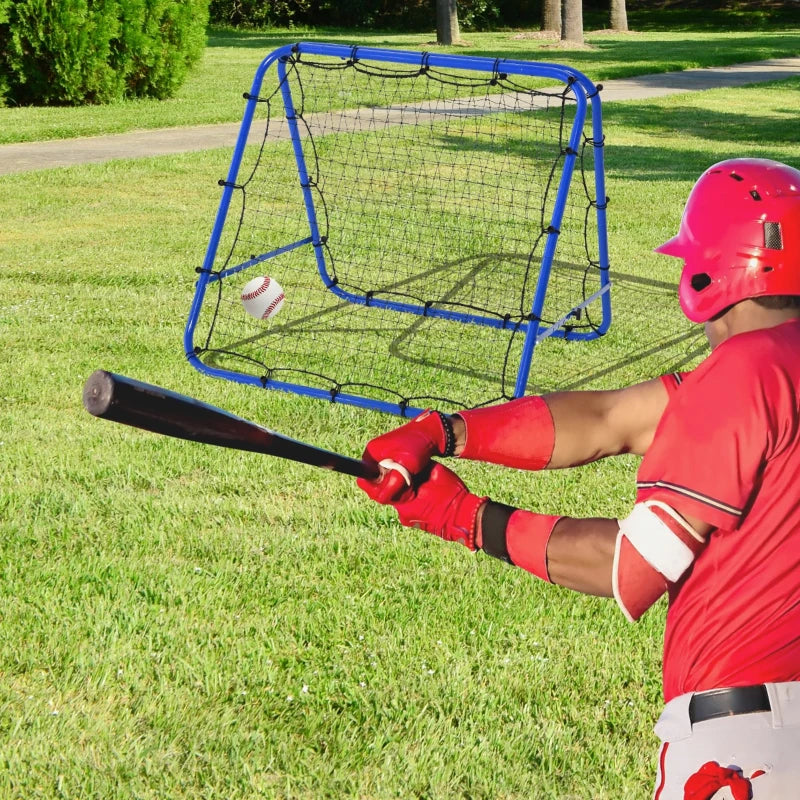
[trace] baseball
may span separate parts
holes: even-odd
[[[260,276],[254,278],[243,287],[241,294],[241,301],[247,313],[258,319],[268,319],[276,315],[282,307],[285,299],[283,290],[277,281],[267,276]]]

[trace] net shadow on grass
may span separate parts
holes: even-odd
[[[231,332],[252,332],[251,321],[245,320],[240,304],[230,299],[231,293],[221,293],[217,307],[218,343],[223,341],[218,333],[226,332],[224,343],[208,348],[202,356],[207,365],[228,370],[239,361],[239,369],[252,374],[255,366],[265,385],[271,380],[301,381],[333,393],[372,388],[366,394],[377,399],[405,402],[435,398],[451,406],[466,407],[508,398],[511,390],[503,386],[503,364],[515,339],[530,303],[521,293],[499,311],[483,310],[478,314],[501,328],[408,313],[362,303],[346,302],[325,288],[318,276],[312,275],[303,287],[294,286],[294,296],[289,295],[279,318],[265,322],[257,334],[230,337]],[[477,314],[476,306],[488,306],[480,292],[487,286],[487,271],[496,282],[524,286],[523,274],[537,267],[529,256],[491,253],[440,264],[399,280],[374,285],[373,297],[395,301],[422,295],[434,297],[432,308]]]
[[[227,369],[241,361],[240,368],[260,374],[265,385],[271,380],[302,381],[335,394],[357,388],[370,396],[391,401],[432,400],[457,408],[488,404],[512,398],[523,337],[517,320],[504,329],[426,317],[342,301],[319,285],[307,290],[314,293],[314,308],[304,302],[298,315],[266,323],[259,333],[231,339],[222,347],[210,349],[203,357],[208,365]],[[538,392],[619,386],[685,368],[707,351],[702,329],[687,322],[677,304],[677,284],[625,273],[613,273],[612,288],[617,315],[611,331],[596,342],[569,342],[553,338],[537,347],[527,391]],[[454,307],[469,299],[474,282],[487,270],[497,270],[497,281],[504,272],[526,270],[527,259],[517,253],[485,253],[481,257],[459,260],[427,269],[414,277],[385,284],[379,290],[387,295],[404,295],[415,281],[435,285],[440,303]],[[559,262],[552,293],[582,294],[588,271],[582,266]],[[388,381],[375,379],[369,363],[372,355],[382,363],[387,356],[392,365]],[[219,314],[237,319],[244,316],[238,302],[225,301]],[[279,353],[281,366],[271,359],[270,353]]]
[[[613,325],[608,333],[597,341],[588,343],[554,342],[538,349],[528,392],[543,392],[617,388],[674,372],[691,369],[709,353],[708,344],[702,327],[689,322],[680,310],[677,297],[677,284],[626,273],[612,272],[612,295],[616,311]]]

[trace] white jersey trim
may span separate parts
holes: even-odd
[[[698,501],[736,517],[741,517],[743,514],[743,510],[730,505],[680,485],[664,481],[659,480],[657,481],[640,481],[636,484],[638,489],[643,489],[662,488]]]

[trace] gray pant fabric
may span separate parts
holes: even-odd
[[[771,711],[716,718],[692,725],[689,718],[689,703],[693,694],[685,694],[675,698],[666,705],[655,727],[662,744],[653,800],[684,800],[685,782],[705,764],[713,761],[724,767],[736,770],[751,783],[752,800],[789,800],[800,796],[800,682],[766,684]],[[723,786],[710,796],[715,800],[731,800],[734,796],[729,787]]]

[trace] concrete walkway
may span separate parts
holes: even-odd
[[[0,145],[0,175],[128,158],[148,157],[234,146],[239,128],[239,122],[214,125],[136,131],[128,133],[29,143]],[[800,57],[767,60],[723,67],[696,69],[605,81],[601,95],[604,103],[622,100],[655,98],[690,91],[739,86],[800,76]],[[254,132],[259,138],[262,132]]]

